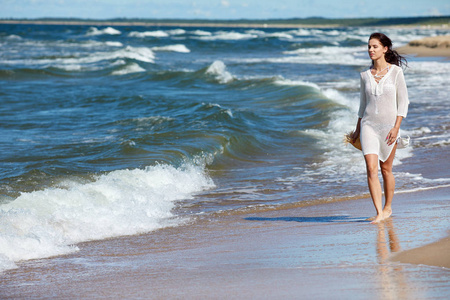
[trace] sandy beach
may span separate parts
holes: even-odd
[[[286,298],[329,299],[331,295],[341,299],[442,299],[450,296],[449,247],[448,237],[437,244],[430,244],[445,237],[448,229],[450,187],[398,194],[395,199],[393,217],[375,226],[363,220],[373,212],[370,199],[348,200],[314,205],[300,204],[282,208],[267,208],[252,212],[239,211],[227,212],[208,217],[200,217],[187,226],[168,228],[136,237],[125,237],[81,244],[81,251],[71,255],[21,263],[19,268],[1,274],[1,298],[64,298],[195,299],[273,299]]]
[[[446,35],[444,36],[440,36],[428,37],[423,39],[411,41],[406,45],[395,49],[401,54],[413,55],[419,57],[450,57],[450,35]]]

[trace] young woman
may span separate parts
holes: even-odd
[[[392,171],[393,160],[395,155],[401,122],[407,115],[409,100],[405,80],[401,66],[406,64],[406,60],[393,49],[391,40],[385,35],[381,33],[374,33],[369,37],[368,48],[368,53],[372,61],[370,69],[361,73],[360,104],[356,129],[352,137],[354,142],[360,135],[362,150],[366,164],[368,187],[377,213],[375,217],[369,219],[373,223],[377,223],[389,217],[392,213],[392,203],[395,187],[395,181]],[[382,208],[382,191],[378,175],[378,165],[380,165],[384,184],[385,204]]]

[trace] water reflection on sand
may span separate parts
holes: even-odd
[[[393,219],[390,218],[378,224],[376,247],[377,257],[379,264],[378,271],[380,286],[380,299],[411,299],[411,291],[408,282],[405,277],[405,273],[401,265],[390,263],[389,259],[393,253],[401,251],[400,241],[396,233]]]

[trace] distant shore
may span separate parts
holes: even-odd
[[[160,27],[210,27],[253,28],[287,28],[310,27],[337,27],[337,24],[318,25],[298,24],[268,24],[263,22],[259,23],[235,23],[197,22],[188,23],[182,22],[125,22],[103,21],[60,21],[20,20],[0,20],[0,24],[22,24],[45,25],[77,25],[100,26],[137,26]]]
[[[304,27],[309,28],[313,27],[320,28],[346,27],[350,26],[385,27],[423,27],[450,28],[450,16],[443,17],[414,17],[392,18],[370,18],[348,19],[331,19],[315,17],[311,18],[277,19],[258,20],[246,19],[235,20],[183,19],[113,19],[103,20],[89,19],[67,18],[50,18],[28,19],[0,19],[0,24],[23,24],[46,25],[74,25],[97,26],[138,26],[161,27],[208,27],[243,28],[295,28]]]

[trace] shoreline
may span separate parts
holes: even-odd
[[[46,298],[49,294],[59,298],[86,297],[121,297],[161,299],[183,298],[187,299],[236,297],[242,299],[292,297],[302,297],[318,299],[329,299],[330,295],[346,298],[356,295],[363,298],[383,298],[388,295],[395,295],[399,298],[442,298],[450,292],[450,285],[442,285],[443,276],[449,276],[449,269],[429,267],[423,259],[430,256],[430,251],[436,250],[436,258],[441,259],[445,254],[438,248],[421,251],[416,265],[407,262],[395,262],[400,256],[444,237],[448,230],[448,206],[450,186],[429,190],[398,194],[394,200],[394,216],[376,226],[363,220],[374,212],[370,199],[366,198],[305,206],[276,208],[258,211],[227,213],[200,216],[183,226],[166,228],[137,236],[128,236],[79,244],[80,252],[68,255],[19,263],[19,268],[0,273],[3,286],[0,296],[25,298],[29,296]]]

